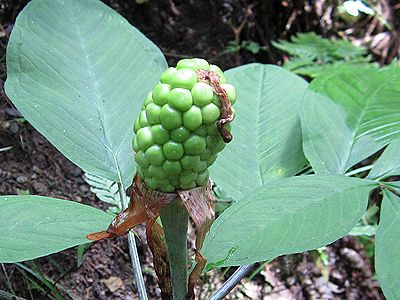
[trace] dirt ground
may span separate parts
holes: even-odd
[[[285,57],[269,45],[271,40],[286,39],[295,32],[314,31],[326,36],[347,36],[355,42],[371,41],[379,34],[389,35],[389,41],[379,47],[369,44],[377,60],[382,63],[389,63],[396,55],[396,22],[392,32],[384,31],[378,24],[372,27],[373,20],[362,20],[364,25],[353,25],[353,32],[346,31],[343,24],[329,18],[329,1],[191,1],[128,1],[106,0],[105,2],[124,16],[162,49],[171,65],[185,57],[203,57],[225,69],[254,61],[265,63],[281,64]],[[19,113],[5,95],[3,87],[6,76],[4,56],[8,38],[17,14],[28,1],[0,1],[0,148],[12,146],[10,150],[0,153],[0,194],[35,194],[68,199],[106,209],[106,205],[95,198],[83,178],[83,172],[71,163],[51,145],[29,124],[22,119]],[[384,299],[374,274],[370,240],[346,237],[330,245],[320,256],[316,251],[281,257],[266,265],[262,265],[252,281],[244,280],[227,299]],[[85,256],[81,266],[77,267],[76,248],[26,263],[32,270],[54,282],[66,299],[137,299],[131,271],[126,237],[100,242],[91,246]],[[49,299],[53,295],[50,290],[15,264],[1,264],[0,269],[0,290],[28,299]],[[151,256],[143,236],[143,228],[139,227],[137,231],[139,252],[150,299],[159,299],[160,294],[151,262]],[[206,299],[235,269],[224,270],[209,273],[201,286],[202,299]],[[268,47],[266,51],[255,54],[245,50],[235,53],[223,54],[229,41],[251,40]],[[391,8],[393,19],[399,10],[389,1],[381,1]]]

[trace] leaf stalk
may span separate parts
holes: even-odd
[[[188,211],[179,198],[161,210],[160,214],[163,227],[168,248],[168,253],[170,272],[172,280],[173,298],[175,300],[182,300],[186,299],[188,282],[187,263],[187,244],[188,220]]]
[[[134,233],[129,230],[128,235],[129,251],[131,259],[132,269],[133,269],[134,277],[138,294],[140,300],[148,300],[145,284],[142,272],[136,244],[135,239]],[[128,206],[127,198],[122,184],[118,181],[118,188],[120,199],[121,204],[124,210]]]

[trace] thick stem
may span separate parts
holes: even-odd
[[[187,242],[188,220],[188,212],[180,199],[177,199],[161,210],[160,214],[168,248],[168,253],[171,277],[172,278],[173,300],[182,300],[186,299],[187,287]]]

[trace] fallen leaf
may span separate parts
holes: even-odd
[[[120,277],[112,276],[107,279],[100,280],[107,286],[107,288],[112,292],[114,292],[123,286],[123,282],[121,278]]]

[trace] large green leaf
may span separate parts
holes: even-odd
[[[280,255],[294,253],[317,248],[330,243],[346,234],[355,226],[367,207],[369,191],[377,184],[371,181],[337,175],[316,176],[301,176],[277,180],[265,185],[234,204],[223,213],[214,223],[204,243],[203,254],[209,263],[208,267],[222,266],[241,265],[272,259]]]
[[[391,67],[380,70],[376,70],[363,68],[333,71],[317,78],[310,85],[304,97],[303,107],[301,119],[304,139],[304,152],[311,163],[316,173],[336,173],[343,174],[346,170],[400,136],[400,67]]]
[[[307,83],[299,77],[277,66],[257,64],[250,64],[226,71],[227,80],[237,87],[238,94],[238,100],[235,105],[237,114],[232,126],[234,139],[219,156],[211,171],[211,178],[236,201],[266,182],[277,176],[284,177],[296,174],[306,164],[302,148],[302,141],[300,123],[298,114],[301,98],[307,87]]]
[[[400,181],[396,181],[398,182],[386,182],[385,185],[386,185],[393,189],[396,193],[400,194]]]
[[[35,196],[0,196],[0,262],[10,263],[20,261],[28,260],[54,253],[76,245],[88,243],[86,235],[90,233],[100,231],[107,227],[113,217],[98,209],[85,205],[70,201],[45,197]]]
[[[133,121],[141,107],[142,100],[156,82],[166,65],[165,59],[157,47],[124,19],[110,8],[96,0],[32,0],[19,15],[11,35],[7,51],[7,67],[8,78],[5,86],[7,94],[26,119],[67,157],[86,171],[114,181],[123,181],[126,185],[130,183],[135,167],[131,147]]]
[[[385,295],[388,300],[392,300],[400,299],[400,241],[400,197],[386,190],[385,190],[381,208],[380,221],[376,235],[375,246],[375,266],[380,284]]]
[[[380,179],[395,175],[400,175],[400,153],[399,155],[400,147],[400,139],[393,142],[387,147],[370,172],[367,178],[376,179]]]

